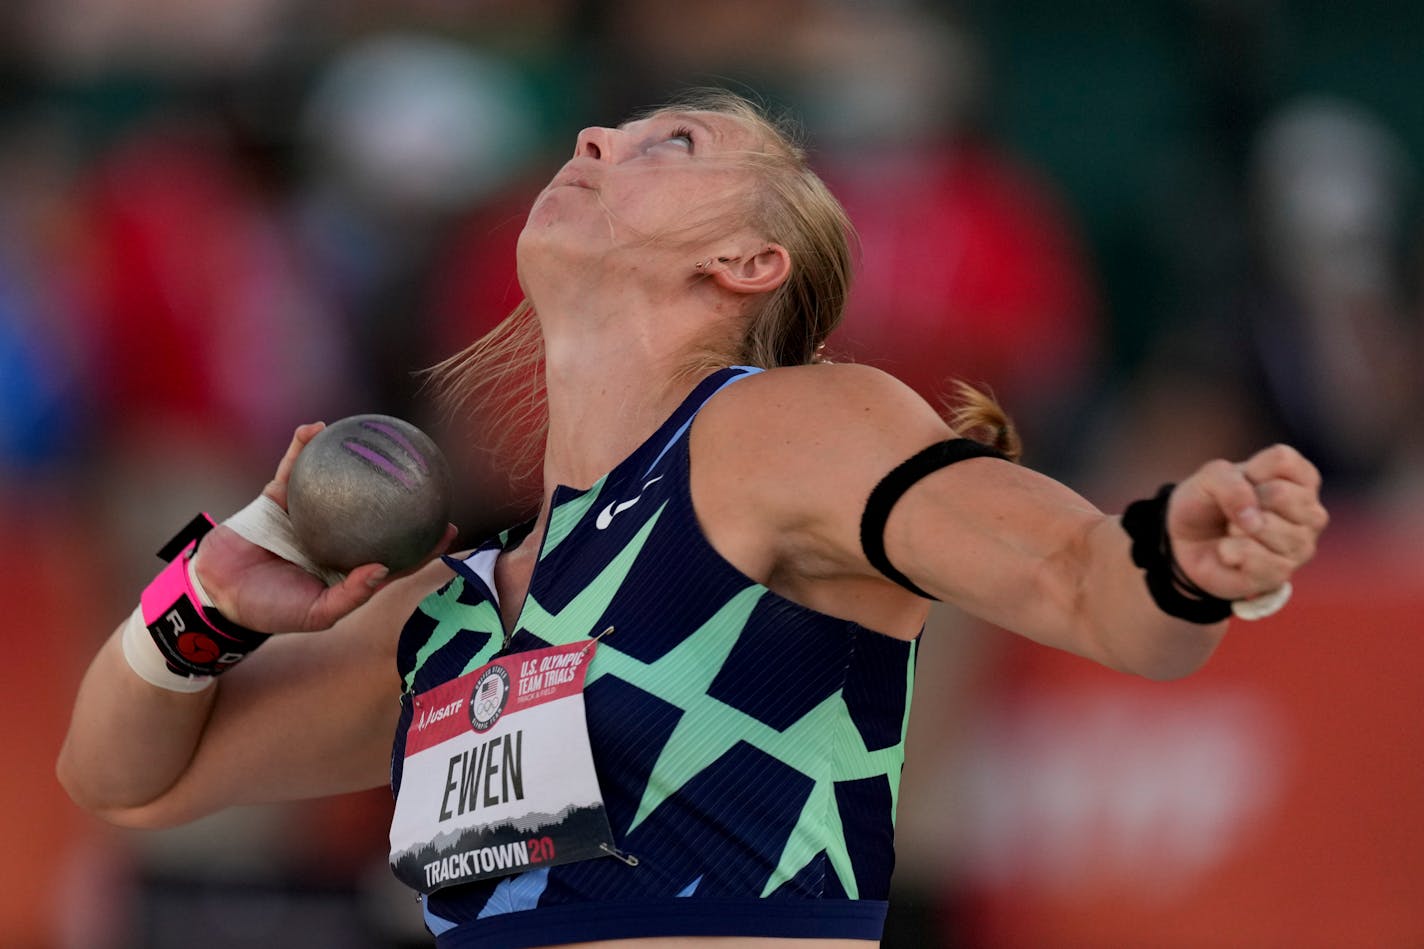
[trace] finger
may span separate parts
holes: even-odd
[[[1221,576],[1211,578],[1212,586],[1205,588],[1231,599],[1249,598],[1277,588],[1289,579],[1299,565],[1297,561],[1273,551],[1253,538],[1227,537],[1219,541],[1216,546],[1217,559],[1225,571]]]
[[[1318,533],[1328,525],[1329,514],[1321,503],[1316,490],[1287,480],[1275,479],[1255,485],[1262,509],[1277,514],[1286,520],[1309,528]]]
[[[434,549],[430,551],[430,556],[419,562],[423,565],[450,552],[450,547],[454,547],[454,539],[460,536],[460,529],[452,524],[446,524],[446,530]]]
[[[286,505],[287,485],[293,465],[301,451],[326,425],[323,421],[301,425],[297,427],[273,478],[264,489],[263,493],[270,497],[285,509]]]
[[[1210,555],[1194,560],[1189,569],[1184,566],[1188,579],[1210,594],[1229,600],[1248,599],[1277,588],[1289,578],[1297,565],[1290,560],[1271,551],[1250,537],[1237,537],[1221,538],[1214,544]]]
[[[433,552],[430,559],[443,555],[450,549],[458,535],[458,527],[452,523],[447,523],[446,529],[445,533]]]
[[[1254,484],[1261,484],[1274,479],[1285,480],[1317,491],[1322,481],[1318,469],[1294,448],[1283,444],[1276,444],[1258,452],[1242,463],[1241,467],[1247,478]]]
[[[1288,559],[1297,566],[1309,560],[1315,553],[1318,531],[1308,526],[1297,523],[1269,511],[1265,515],[1265,526],[1251,538],[1273,553]]]
[[[447,550],[457,534],[456,526],[448,523],[441,540],[421,562],[397,573],[391,573],[387,566],[377,563],[365,564],[352,569],[342,582],[327,588],[319,595],[308,612],[308,629],[316,630],[328,628],[345,615],[363,604],[390,582],[416,573]]]
[[[1187,483],[1206,496],[1207,500],[1216,507],[1230,524],[1235,525],[1247,534],[1253,534],[1264,526],[1264,520],[1254,486],[1246,476],[1242,466],[1219,460],[1208,463]],[[1173,502],[1177,500],[1174,492]]]
[[[365,603],[388,581],[390,572],[385,566],[378,564],[367,564],[353,569],[340,584],[325,588],[312,604],[307,617],[307,630],[321,630],[329,628],[339,620]]]

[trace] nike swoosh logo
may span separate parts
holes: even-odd
[[[632,507],[639,501],[642,495],[650,486],[665,477],[659,476],[650,480],[643,485],[639,495],[629,500],[620,502],[612,502],[599,513],[596,519],[596,529],[601,530],[607,529],[611,524],[615,516]]]

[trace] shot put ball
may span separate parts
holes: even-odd
[[[416,564],[433,549],[445,531],[450,511],[450,476],[445,458],[431,438],[407,421],[386,415],[366,414],[347,417],[328,425],[301,450],[293,466],[288,481],[288,511],[299,543],[311,559],[322,566],[345,571],[366,563],[383,563],[394,573]]]

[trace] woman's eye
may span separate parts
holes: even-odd
[[[670,143],[677,143],[682,145],[690,151],[694,146],[694,142],[692,130],[684,128],[675,129],[665,140]]]

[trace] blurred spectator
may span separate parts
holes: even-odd
[[[603,5],[598,20],[600,40],[599,69],[595,75],[606,114],[585,125],[622,122],[634,111],[656,105],[687,86],[725,86],[773,101],[783,98],[794,45],[820,14],[826,0],[691,0],[674,4],[656,0],[617,0]]]
[[[264,55],[283,42],[300,4],[293,0],[232,0],[219,4],[194,4],[178,0],[48,0],[18,4],[17,21],[31,53],[53,73],[71,78],[98,76],[128,70],[195,76],[241,75],[256,66]]]
[[[54,115],[34,111],[0,126],[0,476],[54,475],[77,460],[86,428],[85,418],[91,398],[84,372],[93,358],[92,343],[79,318],[87,296],[88,240],[80,224],[75,191],[78,156],[64,124]]]
[[[283,207],[239,161],[222,128],[197,116],[163,120],[137,129],[99,165],[94,183],[92,228],[98,261],[95,335],[106,352],[124,357],[107,360],[96,383],[117,429],[146,425],[207,429],[247,449],[266,448],[291,431],[293,412],[322,413],[340,405],[352,382],[347,373],[349,341],[330,301],[321,296],[289,228]]]
[[[846,207],[859,233],[861,257],[845,322],[831,347],[887,369],[935,403],[950,395],[949,381],[956,378],[992,388],[1022,428],[1030,464],[1053,471],[1070,462],[1074,424],[1093,383],[1099,344],[1099,314],[1089,256],[1070,214],[1049,180],[992,137],[982,120],[990,77],[975,35],[967,24],[902,5],[871,6],[823,3],[820,15],[799,35],[792,58],[794,95],[804,113],[820,170]]]
[[[1261,277],[1242,314],[1250,348],[1254,396],[1264,395],[1272,430],[1313,457],[1339,491],[1377,486],[1400,446],[1418,383],[1417,325],[1410,325],[1404,267],[1404,241],[1414,228],[1416,171],[1395,135],[1367,110],[1348,101],[1313,99],[1289,103],[1263,129],[1254,157],[1254,196]]]
[[[442,357],[431,335],[428,294],[433,270],[453,225],[472,208],[492,199],[521,168],[538,141],[539,125],[522,76],[511,64],[453,41],[411,34],[375,34],[343,50],[318,77],[302,112],[301,133],[305,166],[300,212],[305,243],[314,251],[313,272],[341,304],[355,348],[365,361],[362,396],[366,404],[404,415],[415,410],[413,373]]]
[[[307,103],[304,130],[317,174],[314,183],[343,192],[350,201],[374,214],[420,216],[452,211],[499,188],[526,157],[535,137],[536,125],[516,72],[497,58],[480,55],[464,45],[413,34],[388,34],[369,38],[342,52],[319,78]]]
[[[148,559],[165,532],[200,508],[224,515],[247,501],[290,436],[294,417],[327,417],[349,404],[354,385],[349,334],[315,276],[292,228],[280,175],[267,178],[272,169],[252,164],[234,139],[235,130],[212,114],[170,109],[134,126],[101,155],[86,183],[86,227],[91,243],[93,293],[85,332],[99,357],[87,379],[98,409],[95,432],[104,476],[93,484],[103,510],[116,590],[133,590],[152,569]]]
[[[1289,102],[1268,118],[1255,140],[1247,170],[1251,248],[1238,280],[1218,286],[1199,313],[1162,334],[1116,410],[1121,427],[1112,439],[1124,455],[1110,450],[1099,459],[1105,479],[1113,485],[1144,484],[1181,468],[1181,452],[1234,455],[1250,445],[1279,440],[1296,445],[1323,470],[1327,498],[1337,502],[1367,503],[1404,464],[1419,388],[1419,326],[1412,314],[1404,245],[1416,228],[1415,170],[1398,140],[1379,120],[1357,104],[1317,97]]]

